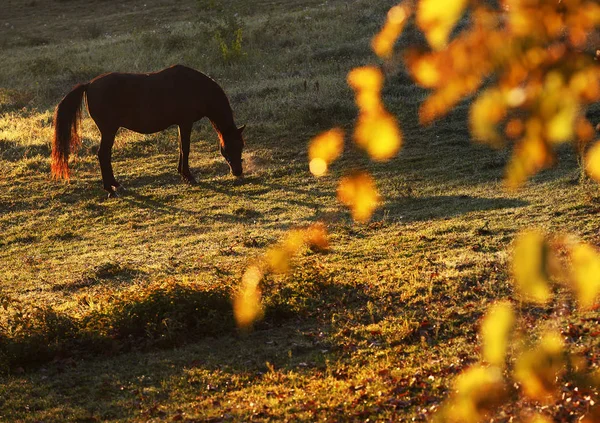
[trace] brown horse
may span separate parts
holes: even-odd
[[[111,152],[117,130],[122,127],[144,134],[159,132],[173,125],[179,125],[179,157],[178,172],[190,183],[196,182],[189,168],[190,136],[194,122],[204,117],[210,120],[219,137],[221,153],[229,165],[232,175],[242,177],[242,151],[244,144],[242,133],[244,126],[237,128],[234,122],[231,106],[222,88],[211,78],[193,69],[180,65],[176,65],[158,72],[145,74],[119,73],[110,73],[99,76],[87,83],[78,85],[62,99],[56,108],[54,116],[54,137],[52,147],[52,175],[56,178],[69,179],[68,157],[71,151],[80,145],[79,127],[81,118],[81,103],[85,93],[88,112],[102,134],[98,155],[104,188],[111,197],[117,196],[116,190],[121,186],[114,177],[111,161]]]

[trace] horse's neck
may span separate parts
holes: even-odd
[[[232,111],[228,101],[226,98],[224,103],[221,107],[217,107],[212,110],[212,112],[207,115],[208,119],[210,120],[214,128],[219,135],[222,141],[224,135],[229,134],[236,129]]]

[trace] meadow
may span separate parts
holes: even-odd
[[[479,358],[479,320],[493,301],[514,297],[510,267],[512,239],[521,229],[533,227],[556,233],[571,233],[597,246],[600,194],[596,184],[582,179],[573,148],[561,146],[556,166],[537,175],[517,192],[506,192],[502,181],[508,154],[473,143],[468,131],[467,102],[431,126],[418,125],[417,108],[426,95],[401,69],[390,76],[382,98],[401,123],[405,138],[403,150],[391,162],[374,164],[351,141],[328,175],[317,179],[308,171],[307,146],[311,137],[334,126],[352,129],[357,111],[346,77],[351,68],[376,61],[369,44],[393,2],[358,0],[165,1],[5,0],[0,13],[0,382],[0,422],[267,421],[425,421],[449,395],[453,376]],[[245,182],[237,186],[218,150],[216,135],[206,119],[193,126],[190,166],[199,184],[185,185],[177,173],[177,128],[148,136],[120,130],[113,153],[114,174],[126,189],[120,199],[107,199],[102,187],[96,153],[100,136],[92,120],[84,113],[82,147],[73,163],[70,183],[50,179],[50,148],[53,108],[74,85],[109,71],[150,72],[178,63],[193,67],[213,77],[227,92],[238,124],[246,124]],[[230,302],[245,269],[291,229],[324,221],[331,235],[328,251],[303,250],[288,274],[268,276],[262,284],[266,317],[250,331],[237,330]],[[357,224],[336,198],[337,181],[347,170],[370,168],[384,200],[369,224]],[[596,351],[598,320],[591,312],[568,314],[558,328],[579,348]],[[557,308],[522,306],[519,326],[526,332],[537,318],[553,317]],[[547,412],[563,407],[566,422],[572,412],[583,411],[592,399],[544,408]],[[494,421],[508,421],[518,413],[511,407],[499,411]],[[398,43],[422,42],[410,29]],[[519,402],[520,409],[543,409],[541,404]],[[600,109],[590,111],[594,121],[600,121]],[[558,301],[570,304],[567,293]]]

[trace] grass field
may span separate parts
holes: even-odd
[[[467,105],[460,105],[451,115],[427,128],[417,126],[417,105],[426,96],[401,71],[388,80],[383,99],[404,127],[405,145],[399,156],[387,164],[373,164],[351,143],[328,176],[316,180],[308,170],[306,149],[309,138],[335,125],[351,130],[356,113],[353,94],[344,79],[351,68],[374,61],[368,45],[392,2],[331,0],[179,1],[4,0],[0,22],[0,301],[0,422],[183,421],[423,421],[448,397],[453,376],[479,358],[478,320],[495,299],[514,298],[509,268],[511,243],[518,230],[534,226],[552,232],[571,233],[598,246],[600,195],[594,183],[579,183],[580,172],[571,147],[561,149],[557,167],[541,173],[515,194],[504,191],[502,181],[507,154],[472,144],[467,128]],[[177,62],[210,74],[228,93],[238,124],[246,124],[246,182],[236,187],[218,150],[216,136],[207,120],[196,123],[192,138],[191,167],[199,182],[195,187],[182,183],[177,173],[177,128],[151,135],[120,131],[112,157],[116,176],[126,189],[121,199],[106,199],[95,154],[100,135],[87,114],[83,123],[83,146],[78,153],[70,184],[51,180],[49,159],[53,108],[73,85],[108,71],[152,72]],[[331,235],[329,252],[302,251],[289,275],[269,276],[263,283],[266,317],[249,333],[235,329],[230,301],[245,269],[290,229],[319,221],[326,222]],[[338,177],[354,168],[370,168],[384,200],[370,224],[356,224],[335,198]],[[561,328],[579,348],[598,349],[597,339],[581,336],[597,329],[597,317],[577,314],[560,321]],[[523,308],[520,326],[526,332],[536,319],[550,319],[556,308]],[[500,411],[494,421],[507,421],[521,412],[511,407]],[[241,28],[241,50],[233,47],[231,33]],[[583,402],[564,407],[567,412],[581,413],[587,405]],[[540,404],[518,403],[521,410],[540,408]]]

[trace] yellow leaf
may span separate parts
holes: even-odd
[[[344,131],[339,128],[334,128],[317,136],[310,141],[309,148],[309,159],[320,158],[329,163],[337,159],[342,152],[344,141]]]
[[[424,33],[430,45],[436,50],[440,50],[446,47],[450,33],[462,15],[467,4],[467,0],[420,0],[418,4],[417,13],[417,24]]]
[[[391,8],[388,13],[386,23],[379,33],[373,38],[371,45],[375,53],[380,57],[386,59],[390,58],[392,56],[394,44],[404,28],[405,23],[410,12],[404,5],[398,5]]]
[[[500,302],[491,307],[483,321],[481,331],[483,342],[483,358],[489,363],[500,367],[504,366],[508,338],[514,322],[514,315],[513,310],[509,302]]]
[[[374,66],[366,66],[352,69],[349,73],[347,79],[350,86],[357,91],[366,90],[379,92],[383,85],[384,78],[380,69]]]
[[[356,92],[356,102],[360,110],[359,116],[354,135],[356,141],[374,160],[383,161],[388,160],[398,153],[402,142],[402,135],[395,118],[385,110],[381,101],[380,94],[383,82],[383,75],[379,69],[374,67],[354,68],[348,75],[348,82]]]
[[[424,88],[437,88],[442,80],[442,74],[438,66],[438,62],[434,59],[433,55],[425,55],[418,57],[407,57],[407,63],[415,81]]]
[[[241,288],[235,297],[233,303],[235,319],[239,328],[250,328],[254,322],[262,318],[264,312],[261,302],[261,292],[259,288],[259,284],[263,276],[262,270],[257,266],[252,266],[247,269],[242,278]]]
[[[519,87],[513,88],[509,90],[505,93],[505,100],[507,105],[511,107],[519,107],[524,103],[527,98],[527,93],[525,89]]]
[[[586,169],[589,176],[598,182],[600,182],[600,139],[587,151],[585,163]]]
[[[480,365],[476,365],[462,372],[457,378],[455,384],[456,393],[447,407],[444,413],[447,420],[441,420],[444,421],[467,423],[473,423],[478,422],[493,410],[495,405],[500,402],[505,394],[505,387],[501,370],[495,366],[487,367]]]
[[[282,246],[277,246],[272,248],[271,248],[266,252],[265,257],[266,262],[270,270],[275,273],[288,273],[290,265],[290,253]]]
[[[556,380],[565,370],[565,359],[563,353],[564,346],[560,333],[548,332],[542,338],[538,346],[534,349],[526,352],[516,361],[514,378],[522,385],[524,393],[529,397],[535,400],[544,401],[548,401],[552,399],[557,392]]]
[[[517,286],[519,290],[527,300],[539,303],[544,303],[549,300],[551,293],[547,273],[547,264],[550,252],[543,234],[537,231],[530,230],[520,234],[515,241],[513,253],[513,273]]]
[[[600,255],[597,250],[587,244],[578,244],[572,248],[570,254],[572,262],[572,269],[573,277],[576,287],[579,303],[582,308],[591,308],[594,304],[597,297],[600,292]]]
[[[372,159],[378,161],[385,161],[390,159],[396,155],[400,148],[402,143],[402,135],[395,118],[390,114],[386,112],[375,114],[363,114],[359,117],[355,131],[355,138],[358,144],[365,149]]]
[[[298,253],[300,249],[305,246],[305,231],[301,230],[291,230],[287,235],[281,244],[282,248],[286,250],[290,255],[294,255]]]
[[[317,177],[318,177],[322,176],[326,174],[328,169],[328,165],[326,161],[320,158],[315,158],[310,160],[309,165],[309,169],[312,174]]]
[[[348,83],[355,91],[356,103],[359,108],[361,113],[375,114],[380,113],[384,110],[381,100],[380,95],[384,80],[384,76],[380,69],[374,66],[368,66],[352,69],[348,75]]]
[[[307,228],[305,232],[305,241],[309,247],[314,249],[324,251],[328,249],[329,245],[327,229],[323,223],[316,223]]]
[[[539,120],[534,118],[529,120],[526,125],[526,135],[517,145],[514,150],[512,158],[507,167],[506,178],[506,182],[509,189],[515,189],[521,186],[527,179],[530,176],[552,163],[553,160],[548,147],[541,134],[542,125]]]
[[[354,220],[361,222],[367,222],[371,217],[374,211],[377,207],[379,203],[379,195],[376,189],[373,178],[367,173],[361,172],[341,178],[337,194],[340,201],[351,209]]]
[[[470,111],[470,122],[471,130],[476,139],[489,143],[495,146],[502,146],[502,138],[497,129],[497,125],[506,115],[507,107],[506,109],[505,97],[499,89],[488,89],[479,96],[472,105]]]
[[[549,141],[557,143],[568,141],[572,139],[574,134],[574,127],[578,112],[578,105],[568,96],[561,96],[561,104],[560,108],[557,112],[546,124],[547,137]]]
[[[481,78],[477,75],[472,75],[449,81],[434,92],[421,104],[419,112],[420,123],[425,124],[429,124],[434,120],[444,115],[462,99],[466,96],[475,92],[481,83]]]
[[[321,176],[326,173],[328,165],[339,157],[343,149],[344,139],[344,131],[339,128],[334,128],[317,136],[310,141],[308,151],[310,163],[310,171],[316,176]]]

